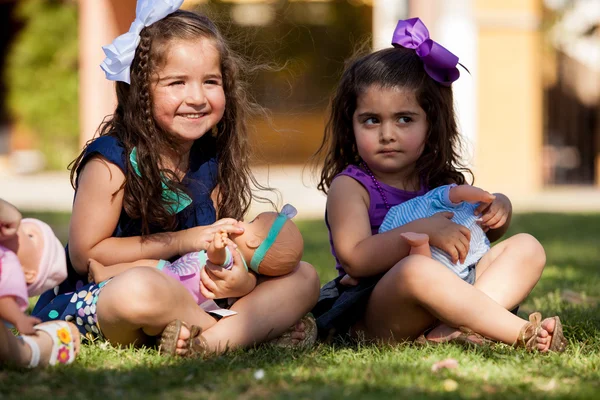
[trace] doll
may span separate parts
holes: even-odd
[[[409,232],[400,234],[411,247],[410,254],[419,254],[434,258],[446,266],[464,280],[469,282],[474,280],[474,267],[477,262],[490,248],[490,243],[482,228],[477,223],[479,216],[475,215],[475,211],[480,203],[490,203],[494,200],[495,196],[479,188],[468,185],[452,185],[439,186],[425,194],[391,208],[386,215],[379,229],[380,233],[396,228],[419,218],[428,217],[436,213],[444,211],[450,211],[454,213],[453,221],[467,227],[471,232],[471,237],[469,251],[464,263],[452,263],[447,254],[436,248],[430,248],[428,235],[419,233]],[[341,284],[351,286],[356,285],[359,281],[346,274],[342,279]]]
[[[23,313],[29,305],[28,298],[37,296],[43,292],[60,284],[67,277],[65,250],[48,225],[37,219],[26,218],[22,220],[14,236],[10,238],[0,242],[0,263],[2,269],[0,273],[0,318],[12,324],[23,334],[34,334],[33,326],[41,321]]]
[[[186,254],[172,263],[164,260],[140,260],[130,263],[125,263],[105,266],[94,260],[89,261],[89,281],[101,282],[131,268],[142,266],[155,267],[180,281],[193,296],[197,303],[201,305],[207,300],[200,292],[200,272],[208,260],[225,268],[232,268],[233,259],[226,244],[235,244],[247,270],[252,269],[255,273],[270,276],[280,276],[291,272],[299,263],[303,253],[303,238],[298,228],[291,219],[296,215],[297,211],[293,206],[286,204],[280,213],[272,212],[262,212],[250,223],[240,222],[245,231],[241,234],[227,236],[225,232],[216,233],[214,238],[206,251],[199,251]]]
[[[21,219],[21,215],[14,206],[0,199],[0,319],[5,323],[0,323],[0,364],[11,364],[31,368],[59,364],[68,364],[73,362],[79,350],[80,338],[77,329],[73,324],[63,321],[52,321],[41,323],[39,319],[26,315],[24,312],[28,305],[28,297],[36,296],[62,282],[67,276],[65,250],[48,225],[36,219]],[[12,324],[23,336],[15,337],[5,325]]]
[[[471,235],[468,252],[464,262],[452,263],[447,254],[436,248],[430,248],[427,235],[409,232],[401,234],[411,247],[411,254],[419,254],[431,257],[441,262],[463,279],[468,281],[472,278],[474,265],[490,250],[490,243],[484,231],[478,224],[479,216],[474,213],[480,203],[490,203],[494,200],[495,196],[479,188],[468,185],[456,185],[452,184],[438,187],[421,196],[394,207],[389,210],[380,228],[381,233],[407,223],[418,218],[427,217],[442,211],[450,211],[454,213],[453,221],[470,229]]]

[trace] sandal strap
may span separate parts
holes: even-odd
[[[31,337],[27,336],[19,336],[18,338],[22,340],[30,347],[31,351],[31,358],[27,368],[35,368],[39,365],[40,355],[40,349],[38,344]]]
[[[188,341],[188,357],[201,357],[205,355],[208,350],[208,344],[206,340],[202,335],[202,328],[196,325],[192,325],[190,332],[190,337]]]
[[[522,327],[517,340],[514,347],[523,347],[528,350],[532,350],[535,345],[535,340],[541,328],[541,324],[542,318],[540,312],[535,312],[529,315],[529,321]]]

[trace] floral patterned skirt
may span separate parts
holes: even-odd
[[[103,288],[110,280],[110,279],[99,284],[90,283],[81,287],[73,292],[68,293],[56,294],[52,291],[48,291],[42,294],[35,307],[32,314],[44,321],[63,320],[71,322],[75,324],[83,337],[89,340],[104,339],[97,321],[96,306],[99,295]]]

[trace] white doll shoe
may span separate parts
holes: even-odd
[[[75,337],[71,328],[72,324],[65,321],[55,321],[53,322],[48,322],[36,325],[34,329],[45,332],[51,337],[53,342],[48,364],[52,366],[58,363],[63,364],[71,364],[75,359],[77,351],[76,349],[80,342],[79,331]],[[30,336],[21,336],[24,342],[30,346],[31,350],[31,359],[28,368],[34,368],[38,367],[40,360],[40,348],[37,342]]]

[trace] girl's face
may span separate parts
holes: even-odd
[[[378,85],[371,85],[358,96],[356,109],[353,115],[353,129],[359,155],[378,178],[383,181],[393,182],[399,179],[404,180],[413,177],[415,164],[422,153],[428,129],[428,125],[425,111],[419,106],[413,91],[399,88],[384,88]]]
[[[169,45],[165,65],[159,69],[152,83],[153,109],[153,116],[160,127],[185,143],[190,145],[209,131],[220,121],[223,116],[225,107],[225,97],[220,66],[220,56],[217,49],[209,39],[201,39],[200,40],[176,41]]]

